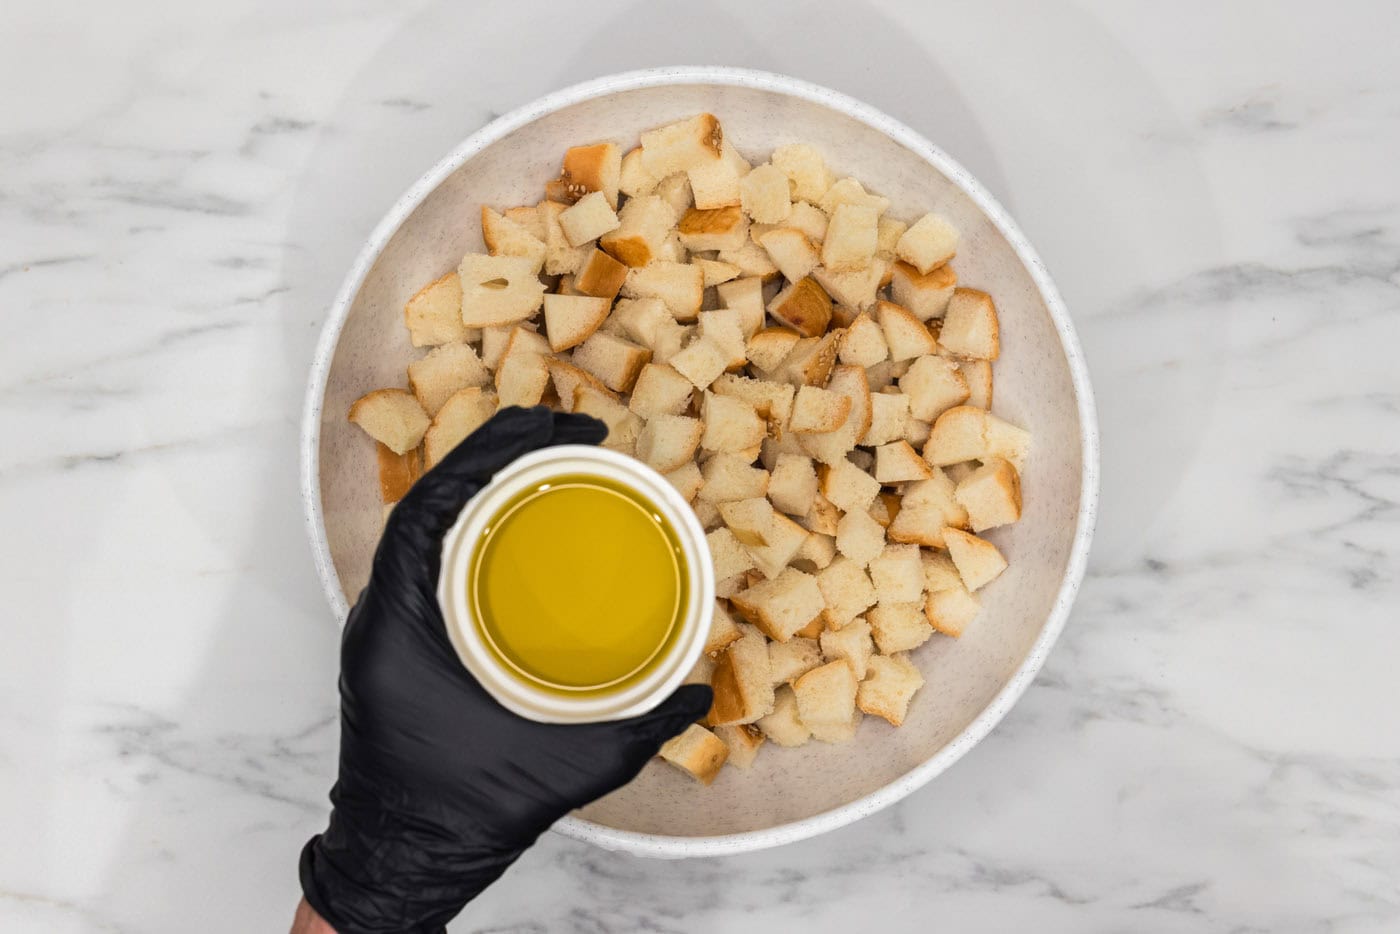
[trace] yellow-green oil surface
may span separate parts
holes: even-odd
[[[688,598],[686,566],[677,533],[653,504],[634,490],[602,477],[572,474],[537,484],[518,494],[492,518],[475,550],[468,579],[473,610],[489,647],[510,670],[539,687],[571,695],[616,691],[644,678],[677,640]]]

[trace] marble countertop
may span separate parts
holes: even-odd
[[[886,2],[682,4],[611,0],[574,5],[397,2],[44,4],[20,0],[0,41],[0,559],[0,929],[9,932],[284,931],[297,898],[296,851],[324,822],[334,763],[337,631],[315,578],[296,494],[296,441],[304,377],[321,318],[360,243],[395,196],[452,145],[496,114],[574,80],[656,63],[735,64],[790,73],[867,99],[926,133],[979,176],[1017,217],[1053,271],[1074,314],[1094,373],[1104,441],[1102,514],[1089,575],[1067,630],[1039,679],[993,735],[938,780],[892,809],[824,837],[743,857],[670,863],[619,856],[550,835],[460,918],[453,931],[917,931],[1363,932],[1400,930],[1400,371],[1400,90],[1396,6],[1384,2],[1195,4]]]

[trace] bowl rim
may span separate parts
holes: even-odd
[[[972,721],[937,753],[886,785],[854,801],[802,819],[758,830],[704,837],[687,837],[619,830],[569,814],[551,828],[568,837],[640,856],[674,858],[737,854],[799,841],[846,825],[903,799],[960,759],[996,726],[1033,680],[1064,627],[1085,572],[1098,507],[1100,455],[1095,405],[1087,364],[1069,313],[1042,260],[1004,208],[965,168],[921,134],[877,108],[836,90],[778,73],[723,66],[669,66],[623,72],[581,82],[553,92],[502,115],[471,134],[411,185],[375,226],[344,279],[321,330],[308,381],[301,426],[300,486],[308,535],[322,588],[341,625],[350,609],[329,551],[320,496],[319,453],[323,402],[331,364],[347,315],[370,269],[407,217],[453,172],[487,146],[547,114],[590,99],[624,91],[672,85],[721,85],[778,93],[834,109],[887,136],[924,159],[962,189],[1006,239],[1030,275],[1045,302],[1069,366],[1080,424],[1081,456],[1080,502],[1073,541],[1061,584],[1045,622],[1021,665]]]

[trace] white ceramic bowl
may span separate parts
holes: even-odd
[[[982,591],[983,613],[960,640],[937,636],[914,653],[927,681],[899,730],[868,716],[851,744],[763,750],[750,771],[728,770],[708,789],[660,762],[649,767],[630,785],[559,822],[555,830],[602,846],[644,855],[674,857],[734,853],[801,839],[844,825],[902,798],[948,767],[989,732],[1028,685],[1063,626],[1084,571],[1097,498],[1098,447],[1089,377],[1068,315],[1041,261],[1005,212],[974,178],[925,138],[870,106],[827,89],[778,75],[724,68],[686,67],[632,72],[573,86],[501,117],[467,139],[406,192],[375,230],[349,273],[326,324],[311,373],[303,433],[303,495],[316,561],[330,602],[340,618],[366,581],[380,524],[373,448],[345,417],[350,402],[372,388],[403,385],[405,366],[415,355],[402,325],[401,306],[418,287],[452,269],[466,251],[481,249],[478,211],[482,202],[499,206],[536,202],[567,146],[607,138],[630,146],[641,131],[700,111],[714,112],[739,151],[760,161],[777,145],[803,141],[821,148],[838,174],[851,174],[893,201],[893,212],[910,220],[934,208],[959,227],[963,239],[954,265],[962,283],[990,291],[1001,315],[1002,355],[995,368],[995,411],[1034,432],[1034,449],[1023,476],[1023,520],[988,535],[1010,558],[1010,569]]]

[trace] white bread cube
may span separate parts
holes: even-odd
[[[904,482],[928,479],[932,474],[932,469],[914,449],[905,441],[902,439],[876,447],[874,477],[881,485],[891,485]]]
[[[838,329],[821,337],[800,338],[772,377],[796,386],[807,385],[822,386],[828,383],[837,355],[841,333]]]
[[[787,328],[773,327],[758,331],[748,339],[746,346],[746,355],[755,369],[764,374],[774,374],[788,357],[802,337],[794,331]]]
[[[616,400],[614,394],[595,376],[565,360],[555,357],[547,357],[545,360],[562,410],[568,412],[574,411],[574,404],[577,388],[582,385],[589,385],[595,390]]]
[[[754,168],[739,181],[742,209],[753,221],[770,224],[781,224],[792,210],[788,179],[781,169],[768,162]]]
[[[889,207],[889,199],[867,192],[859,181],[850,177],[846,177],[834,182],[816,203],[829,216],[833,215],[839,206],[848,204],[874,209],[878,215],[884,213]]]
[[[605,142],[589,145],[572,147],[566,150],[562,163],[561,174],[558,181],[572,197],[572,201],[579,201],[589,192],[601,193],[611,209],[616,209],[621,182],[622,158],[620,147],[613,143]]]
[[[820,245],[825,237],[829,222],[827,215],[812,204],[805,201],[797,201],[793,205],[788,217],[784,225],[802,232],[815,245]]]
[[[707,289],[733,281],[740,275],[740,269],[735,265],[705,258],[694,258],[691,263],[701,268],[703,286]],[[726,307],[721,299],[721,306]],[[760,311],[762,307],[760,303]]]
[[[542,270],[547,250],[545,242],[525,227],[486,206],[481,207],[481,224],[483,237],[489,253],[494,256],[511,256],[531,259],[536,275]]]
[[[839,510],[818,492],[813,498],[811,507],[803,518],[802,524],[811,532],[834,536],[838,534],[840,527],[841,514]]]
[[[735,265],[740,269],[742,275],[748,277],[760,277],[766,281],[778,277],[778,270],[766,250],[750,239],[737,249],[720,251],[717,258],[721,261]]]
[[[806,278],[821,260],[821,256],[815,246],[802,231],[788,227],[779,227],[768,231],[758,238],[761,245],[768,253],[774,264],[785,278],[792,282]]]
[[[938,340],[940,346],[956,356],[993,361],[999,357],[999,330],[997,314],[993,300],[986,292],[968,288],[957,288],[954,292],[946,310]]]
[[[725,250],[737,250],[743,246],[748,236],[748,222],[738,205],[707,209],[691,208],[680,219],[677,228],[681,244],[688,250],[694,251]]]
[[[713,782],[729,755],[729,748],[721,739],[699,724],[690,724],[681,734],[665,742],[658,753],[663,760],[689,774],[693,778],[707,786]]]
[[[819,570],[828,567],[836,557],[836,548],[834,536],[813,532],[808,532],[803,544],[796,555],[795,562],[807,562],[811,565],[811,569]]]
[[[754,722],[772,711],[774,694],[770,673],[767,643],[762,634],[750,627],[742,627],[743,634],[718,655],[711,683],[714,691],[714,700],[708,718],[712,725],[731,725]]]
[[[867,616],[874,641],[880,652],[885,655],[912,650],[927,641],[933,635],[933,629],[922,602],[892,604],[880,603],[868,611]]]
[[[655,297],[661,299],[675,318],[679,321],[694,321],[701,308],[704,293],[703,274],[699,268],[687,264],[658,260],[643,268],[630,270],[621,292],[627,298]]]
[[[790,283],[776,295],[768,305],[768,311],[779,323],[791,328],[806,337],[818,337],[826,333],[832,314],[831,300],[824,289],[814,279],[807,277]]]
[[[851,723],[855,715],[855,704],[858,682],[846,660],[836,660],[807,672],[794,682],[792,689],[797,701],[798,716],[804,724],[814,731],[814,735],[821,739],[818,727],[832,727]]]
[[[793,562],[805,543],[809,532],[783,514],[775,512],[766,545],[747,545],[754,558],[759,572],[765,578],[771,580],[777,578]]]
[[[698,494],[702,499],[714,503],[729,502],[764,497],[768,490],[770,476],[767,470],[755,467],[738,455],[725,453],[717,453],[706,461],[700,472],[704,482]]]
[[[569,205],[547,199],[537,206],[537,212],[545,231],[544,241],[546,245],[544,272],[549,275],[574,274],[580,269],[592,246],[576,246],[571,244],[562,226],[560,218]]]
[[[839,352],[839,359],[844,363],[869,368],[889,358],[889,347],[886,341],[882,327],[867,313],[860,313],[847,328],[843,335]]]
[[[888,544],[878,557],[871,561],[869,567],[870,576],[881,603],[913,603],[922,599],[925,588],[925,576],[920,547],[914,544]]]
[[[946,552],[923,549],[921,553],[921,561],[923,569],[925,590],[929,593],[935,593],[964,586],[961,577],[949,554]]]
[[[741,543],[751,547],[764,546],[774,539],[775,512],[767,499],[758,497],[752,499],[715,503],[726,525]]]
[[[738,624],[727,608],[723,600],[717,600],[714,605],[714,610],[710,627],[703,650],[705,656],[714,656],[742,637],[746,630]],[[707,678],[706,683],[711,679]]]
[[[820,153],[808,144],[790,144],[778,147],[772,152],[771,163],[787,176],[792,199],[817,203],[831,187],[834,177]]]
[[[505,341],[496,355],[495,369],[499,370],[507,359],[516,354],[528,354],[538,356],[548,356],[551,350],[548,340],[536,331],[532,321],[524,325],[517,325],[508,330]]]
[[[976,597],[961,586],[929,594],[925,606],[925,617],[929,625],[938,632],[957,638],[975,618],[980,610],[980,603]]]
[[[916,419],[910,415],[905,426],[904,438],[913,446],[922,450],[931,432],[932,424]]]
[[[770,676],[775,687],[789,683],[823,663],[822,651],[816,640],[810,638],[794,637],[785,643],[773,642],[768,644]]]
[[[992,457],[956,487],[955,500],[967,511],[968,523],[975,533],[1017,521],[1021,515],[1022,501],[1019,477],[1014,467],[1007,461],[998,457]]]
[[[658,326],[655,339],[651,346],[654,361],[660,363],[669,363],[692,339],[695,329],[694,325],[681,325],[673,319],[664,321]]]
[[[488,420],[498,410],[497,399],[494,393],[485,391],[479,387],[469,387],[457,392],[445,402],[423,436],[425,469],[430,469],[438,463],[464,439]]]
[[[749,171],[751,167],[726,138],[721,144],[720,158],[716,160],[704,160],[690,167],[686,172],[695,208],[708,209],[740,204],[739,181]]]
[[[636,457],[662,474],[673,471],[692,461],[703,430],[703,424],[697,419],[678,415],[658,414],[647,420],[637,439],[636,448]]]
[[[841,460],[834,464],[822,466],[818,471],[821,493],[832,503],[844,512],[862,511],[867,510],[880,490],[880,483],[849,460]]]
[[[993,376],[990,362],[983,360],[963,360],[958,363],[958,368],[967,383],[969,394],[965,404],[990,411],[993,398]]]
[[[694,205],[693,197],[686,173],[676,173],[662,179],[658,184],[655,194],[669,205],[678,219],[682,216]]]
[[[835,431],[844,423],[850,414],[852,403],[849,397],[827,390],[811,386],[802,386],[797,389],[789,426],[791,431],[801,433]]]
[[[691,506],[702,527],[707,533],[716,529],[724,527],[722,518],[715,505],[706,501],[696,499]],[[739,586],[721,594],[717,588],[717,596],[728,598],[749,585],[746,575],[739,575],[742,579]]]
[[[637,343],[654,349],[663,330],[676,321],[661,299],[653,297],[638,298],[624,298],[617,301],[608,320],[607,327],[616,324],[623,336]]]
[[[984,425],[984,434],[987,455],[1002,457],[1011,463],[1019,473],[1022,469],[1024,460],[1029,454],[1031,443],[1031,436],[1029,432],[998,417],[988,413]]]
[[[759,277],[748,276],[721,283],[716,287],[717,296],[721,307],[737,311],[746,341],[753,338],[764,326],[766,312],[763,295],[763,280]],[[720,265],[737,270],[732,264],[718,263]]]
[[[470,328],[507,325],[529,318],[541,307],[545,290],[528,258],[466,254],[457,270],[463,292],[461,314],[463,324]]]
[[[858,618],[838,630],[826,630],[820,636],[820,645],[821,653],[827,661],[843,660],[850,666],[852,673],[858,681],[865,678],[869,662],[874,653],[874,645],[869,624],[864,618]]]
[[[899,240],[907,230],[909,225],[903,222],[887,216],[881,216],[878,221],[876,254],[893,264],[896,259],[896,249]]]
[[[736,725],[715,727],[714,732],[728,747],[729,753],[726,763],[741,770],[749,769],[756,758],[759,750],[765,741],[765,735],[753,724]]]
[[[349,408],[348,420],[360,427],[375,440],[399,455],[403,455],[417,448],[432,422],[417,398],[409,392],[401,389],[383,389],[370,392],[356,400]]]
[[[730,309],[715,309],[700,312],[698,316],[699,333],[703,339],[710,341],[727,356],[727,369],[739,369],[748,361],[745,355],[746,343],[740,322],[738,312]]]
[[[408,380],[413,393],[429,417],[434,416],[450,396],[461,389],[471,386],[485,386],[491,383],[491,375],[473,348],[467,343],[446,343],[433,348],[423,357],[408,364]]]
[[[862,565],[848,557],[842,555],[837,557],[826,567],[817,572],[816,578],[824,600],[823,619],[829,629],[841,629],[876,603],[878,598],[870,578]]]
[[[717,394],[741,399],[749,403],[766,423],[770,437],[781,439],[788,427],[794,405],[795,391],[793,385],[726,373],[717,378],[709,388]]]
[[[461,317],[462,293],[460,280],[455,270],[424,286],[404,306],[404,321],[414,347],[420,347],[462,342],[468,340],[468,330]]]
[[[923,456],[932,465],[945,466],[971,460],[978,460],[987,456],[986,430],[988,415],[984,410],[964,405],[959,405],[942,412],[934,423],[923,451]]]
[[[1007,567],[1007,561],[995,545],[981,538],[958,529],[945,529],[944,536],[949,554],[967,590],[976,591],[1000,575]]]
[[[632,268],[643,267],[659,259],[664,245],[678,217],[673,207],[657,195],[645,195],[632,198],[624,204],[618,216],[619,226],[599,238],[598,246],[620,262]]]
[[[955,498],[955,487],[941,470],[934,468],[929,479],[908,483],[905,488],[898,510],[886,532],[890,541],[943,548],[944,543],[943,530],[947,527],[962,528],[968,525],[968,514]]]
[[[732,598],[731,603],[744,618],[759,627],[765,635],[776,641],[785,642],[823,612],[824,602],[816,577],[788,567],[776,579],[760,582]]]
[[[502,212],[505,217],[521,227],[538,240],[545,242],[547,234],[545,221],[538,205],[527,205],[507,208]]]
[[[937,351],[937,342],[926,326],[908,310],[892,302],[876,301],[874,315],[881,328],[888,346],[890,360],[898,362],[933,354]]]
[[[648,172],[643,164],[641,147],[639,145],[622,156],[620,165],[619,184],[620,192],[630,198],[634,198],[653,193],[660,179]]]
[[[890,284],[893,300],[924,321],[943,317],[955,290],[957,278],[951,266],[944,265],[936,268],[926,275],[921,275],[917,269],[905,263],[898,262],[893,265]]]
[[[572,288],[580,294],[605,299],[611,302],[617,295],[626,280],[628,268],[608,254],[598,249],[594,248],[588,251],[585,259],[571,282]],[[564,284],[561,280],[560,291],[562,295]]]
[[[717,162],[721,158],[724,135],[718,119],[710,113],[701,113],[690,118],[644,132],[640,136],[642,166],[648,175],[662,180],[676,172],[685,172],[694,166]]]
[[[869,429],[871,422],[871,397],[863,368],[846,365],[833,367],[827,386],[829,390],[845,395],[852,400],[851,413],[841,427],[831,433],[800,435],[801,446],[814,458],[829,465],[837,465],[845,461],[846,456]],[[826,338],[832,338],[834,334],[828,334]]]
[[[875,257],[878,229],[878,214],[872,207],[841,203],[832,214],[821,250],[821,263],[829,271],[839,273],[860,271],[870,266]]]
[[[545,325],[551,351],[559,352],[577,346],[598,330],[610,311],[611,303],[608,299],[588,296],[573,296],[546,294],[543,300]]]
[[[877,256],[868,266],[862,269],[848,272],[838,272],[819,265],[811,274],[833,299],[854,318],[858,313],[872,308],[877,300],[879,288],[889,264]]]
[[[871,425],[859,441],[861,445],[876,447],[904,438],[909,415],[909,400],[904,394],[879,392],[871,394]]]
[[[528,407],[540,404],[550,380],[550,374],[545,358],[534,352],[508,353],[502,359],[495,373],[495,385],[500,407],[517,406]]]
[[[740,574],[755,567],[756,563],[748,550],[738,539],[728,527],[721,527],[708,533],[706,537],[714,566],[716,579],[720,580]]]
[[[649,419],[661,414],[680,416],[687,411],[691,403],[693,388],[691,382],[667,364],[648,363],[641,370],[634,385],[628,404],[632,411],[643,418]]]
[[[642,368],[650,359],[651,353],[647,348],[599,330],[589,337],[573,351],[573,363],[596,377],[614,392],[627,392],[631,390]]]
[[[691,461],[673,471],[667,472],[664,477],[688,503],[696,497],[704,482],[699,466]]]
[[[860,683],[857,693],[857,705],[862,712],[883,718],[896,727],[901,726],[907,715],[908,706],[915,693],[924,685],[925,681],[915,665],[902,652],[891,655],[876,655],[869,659],[867,678]]]
[[[783,686],[776,689],[773,711],[759,720],[756,724],[766,737],[778,745],[786,747],[796,747],[804,744],[811,738],[811,732],[800,719],[795,695],[791,687]]]
[[[702,417],[705,425],[701,444],[706,450],[736,453],[744,451],[761,443],[767,433],[765,424],[752,405],[740,399],[706,392],[702,404]]]
[[[607,426],[609,432],[602,445],[611,449],[632,453],[644,422],[641,418],[628,410],[610,391],[598,389],[584,382],[575,387],[573,411],[599,419]]]
[[[669,359],[669,365],[691,382],[696,389],[704,390],[726,371],[729,361],[729,355],[712,341],[700,338],[693,341],[687,346]]]
[[[921,275],[926,275],[954,257],[959,243],[959,232],[946,219],[934,213],[928,213],[913,224],[899,239],[896,250],[899,259],[916,268]]]
[[[812,460],[804,456],[793,454],[780,454],[772,470],[767,494],[774,507],[789,515],[806,516],[818,492],[819,483]]]

